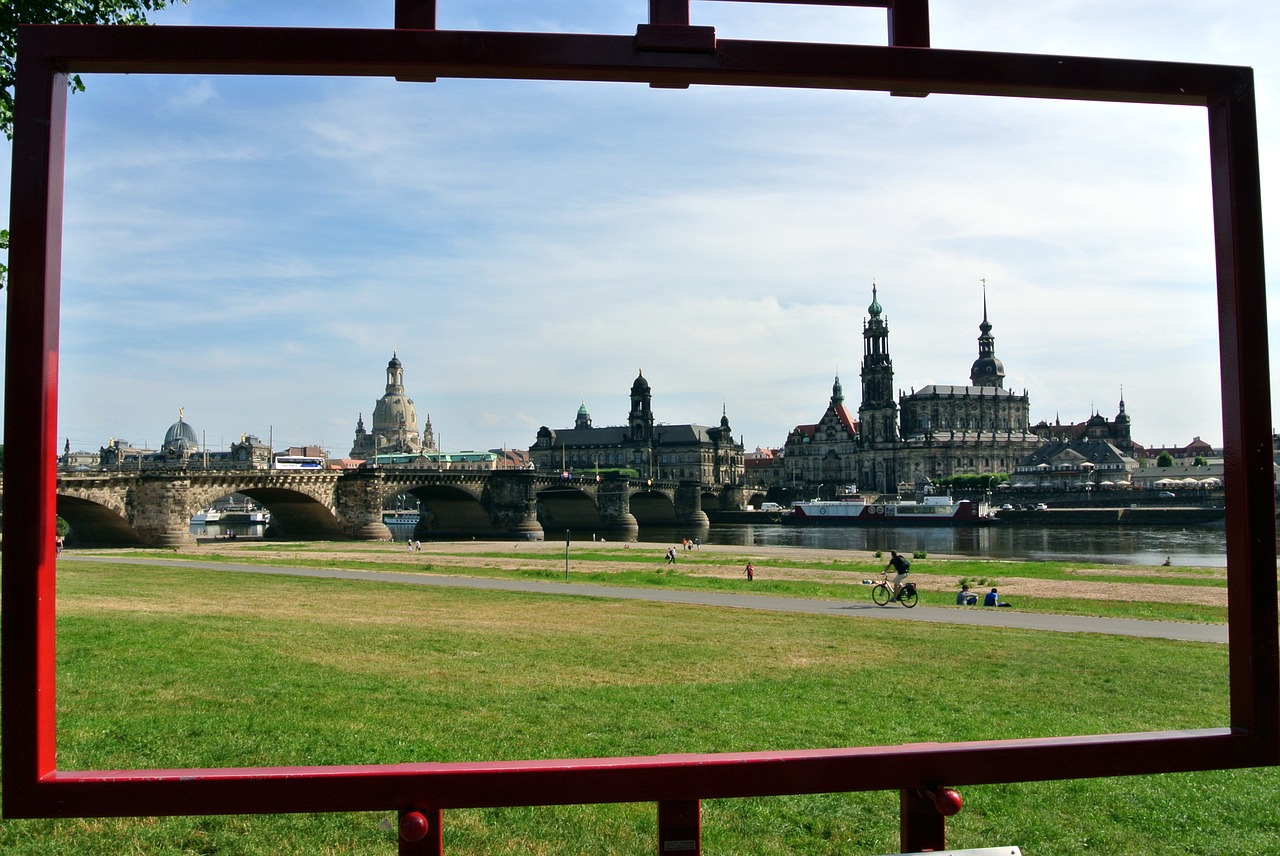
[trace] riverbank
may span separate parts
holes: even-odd
[[[1165,603],[1226,608],[1225,569],[1212,567],[1171,567],[1060,562],[1034,563],[931,554],[926,558],[913,560],[912,579],[924,592],[955,592],[963,579],[975,588],[997,585],[1003,598],[1015,603],[1020,599]],[[242,561],[358,563],[401,570],[407,566],[453,573],[516,572],[533,570],[558,571],[565,567],[566,548],[563,542],[458,541],[421,543],[421,552],[410,552],[402,542],[290,542],[209,540],[183,553],[194,558],[222,557]],[[756,580],[860,586],[864,579],[877,578],[887,559],[870,552],[787,546],[704,545],[686,550],[677,542],[674,570],[693,578],[741,579],[747,562],[752,563]],[[648,569],[663,571],[668,544],[597,541],[575,541],[568,546],[569,565],[574,574],[620,575]],[[1027,568],[1053,567],[1053,579],[1027,575]]]

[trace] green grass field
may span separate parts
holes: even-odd
[[[1227,722],[1224,646],[776,614],[607,600],[232,574],[73,562],[59,567],[59,767],[63,769],[348,764],[761,750],[1222,726]],[[1029,856],[1052,854],[1261,854],[1277,852],[1280,824],[1272,805],[1280,777],[1271,769],[964,788],[965,810],[948,822],[950,847],[1016,844]],[[0,822],[0,850],[6,853],[168,854],[394,853],[396,846],[389,814]],[[878,792],[704,802],[703,845],[706,854],[880,854],[897,852],[897,794]],[[655,848],[655,807],[641,804],[446,812],[446,853],[651,854]]]

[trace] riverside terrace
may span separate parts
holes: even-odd
[[[697,529],[709,525],[705,509],[742,509],[750,496],[747,488],[674,481],[578,478],[529,471],[451,472],[393,468],[339,472],[255,471],[146,471],[138,473],[63,473],[57,479],[57,514],[69,523],[77,545],[121,545],[176,546],[195,542],[188,525],[193,514],[220,498],[238,491],[271,510],[273,536],[307,540],[389,540],[391,535],[381,518],[385,501],[406,492],[419,499],[425,512],[414,535],[424,538],[542,539],[544,525],[556,530],[582,528],[618,536],[635,533],[640,525],[679,525]]]

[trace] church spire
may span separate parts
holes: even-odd
[[[991,333],[992,327],[988,319],[986,291],[986,278],[981,280],[983,291],[983,314],[978,341],[978,358],[972,365],[970,378],[972,386],[1002,388],[1005,375],[1003,364],[995,355],[994,337]]]

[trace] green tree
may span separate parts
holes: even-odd
[[[1162,467],[1170,467],[1174,465],[1174,460],[1172,456],[1168,451],[1164,451],[1157,457],[1157,466]]]
[[[1193,462],[1193,466],[1198,467],[1207,467],[1208,463],[1207,459],[1202,455],[1195,455]]]
[[[0,130],[11,140],[13,131],[13,106],[18,26],[22,24],[140,24],[146,23],[146,14],[186,0],[0,0]],[[84,91],[84,85],[79,75],[72,75],[68,81],[72,91]],[[0,230],[0,250],[8,250],[8,230]],[[4,281],[8,266],[0,263],[0,286]]]

